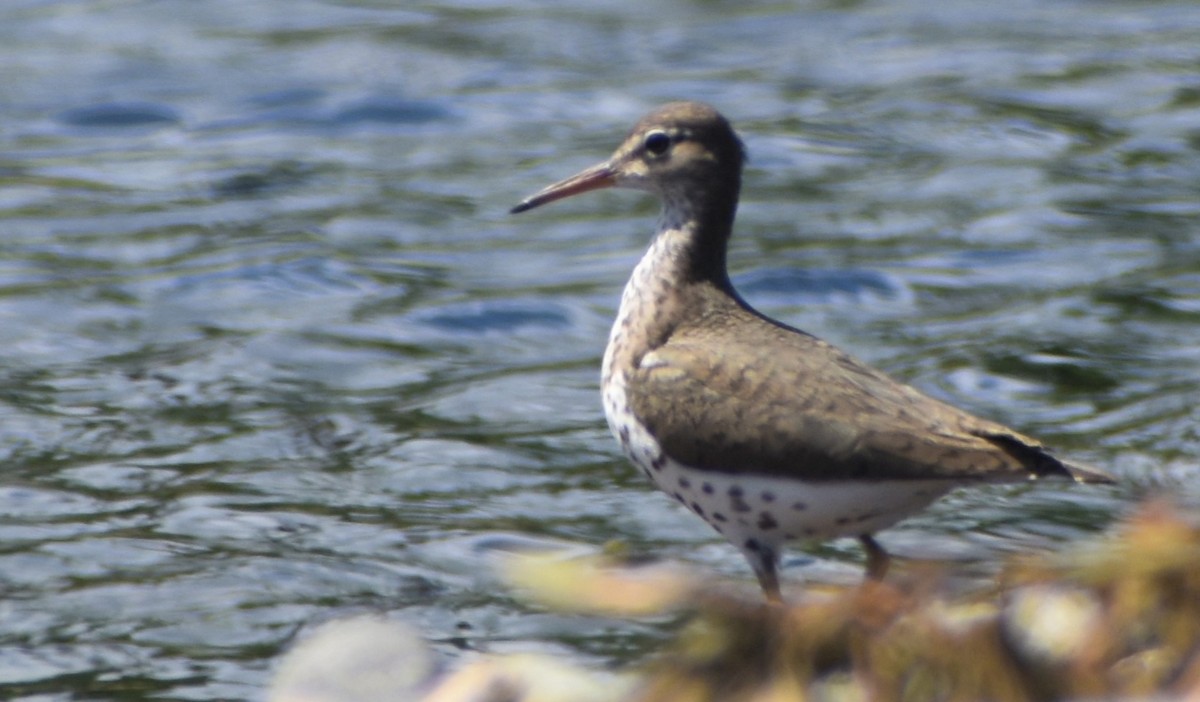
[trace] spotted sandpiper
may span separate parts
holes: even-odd
[[[627,457],[665,492],[705,520],[745,555],[770,601],[781,601],[777,571],[782,547],[789,541],[857,536],[867,552],[867,577],[882,578],[890,558],[871,535],[920,510],[956,486],[1060,477],[1083,483],[1112,483],[1104,472],[1056,458],[1037,440],[945,404],[891,378],[812,335],[769,318],[753,309],[733,288],[726,267],[726,252],[738,201],[744,157],[743,145],[726,119],[709,105],[676,101],[642,117],[610,159],[531,195],[511,210],[516,214],[565,197],[601,188],[624,187],[654,192],[663,202],[654,240],[626,284],[602,364],[602,396],[608,423]]]

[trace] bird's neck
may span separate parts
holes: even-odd
[[[654,239],[633,272],[623,292],[619,310],[611,332],[604,360],[603,373],[606,380],[617,370],[628,370],[637,366],[644,355],[665,343],[672,333],[692,315],[703,313],[704,305],[695,303],[700,299],[738,299],[731,285],[726,267],[726,250],[736,207],[736,189],[730,198],[700,200],[676,200],[666,196]]]
[[[659,268],[661,277],[670,277],[675,285],[706,283],[732,292],[728,278],[726,254],[735,216],[738,198],[738,184],[734,182],[710,189],[706,192],[697,187],[690,188],[686,194],[665,193],[654,242],[642,263],[655,254],[660,257],[652,263]],[[656,250],[659,241],[666,239],[670,245],[661,250]]]

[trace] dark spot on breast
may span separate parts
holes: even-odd
[[[690,488],[690,482],[688,478],[684,477],[680,477],[678,480],[678,484],[680,487],[685,489]]]
[[[687,504],[683,496],[678,492],[674,492],[672,495],[675,499],[681,503]]]
[[[730,505],[731,510],[738,513],[743,513],[752,511],[752,507],[739,496],[732,496],[731,494]]]
[[[699,516],[704,517],[705,513],[702,507],[696,502],[692,502],[690,505],[691,509]]]
[[[835,520],[835,524],[842,525],[847,525],[851,520],[847,517],[840,517]]]
[[[739,486],[734,485],[730,487],[727,494],[732,498],[741,498],[744,494],[743,489]]]
[[[807,508],[807,504],[801,501],[796,501],[798,502],[793,503],[792,508],[795,511],[805,511]]]
[[[775,496],[773,492],[767,491],[763,491],[761,495],[762,500],[769,503],[775,501]]]
[[[753,538],[749,538],[744,543],[744,549],[757,553],[761,548],[761,546],[757,540]]]
[[[630,434],[628,426],[621,426],[618,433],[619,435],[619,439],[622,445],[628,445],[630,441]]]
[[[657,471],[661,471],[667,462],[667,457],[664,452],[660,452],[651,459],[651,466]]]
[[[761,513],[757,522],[757,527],[764,531],[774,530],[778,525],[772,515],[768,512],[765,511]]]
[[[703,493],[710,495],[714,493],[714,489],[711,483],[705,482],[702,486]]]
[[[719,512],[715,512],[712,514],[712,518],[720,522],[726,522],[728,517]]]

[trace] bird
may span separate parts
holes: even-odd
[[[769,603],[782,603],[779,573],[782,550],[789,544],[856,536],[866,551],[866,579],[883,579],[891,558],[872,535],[925,508],[952,489],[963,486],[1060,478],[1081,483],[1110,484],[1114,478],[1097,468],[1061,459],[1035,439],[926,395],[815,336],[764,315],[745,301],[732,285],[726,255],[740,195],[745,149],[730,122],[709,104],[685,101],[665,104],[640,119],[609,159],[535,192],[510,210],[515,214],[592,190],[616,187],[650,192],[662,201],[655,234],[623,290],[601,365],[601,392],[607,423],[626,457],[658,487],[708,523],[746,557]]]

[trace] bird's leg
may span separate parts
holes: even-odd
[[[784,605],[778,578],[773,568],[769,573],[757,573],[760,584],[769,604],[774,605]]]
[[[888,570],[890,557],[886,550],[869,534],[863,534],[858,537],[867,555],[866,579],[881,581]]]
[[[783,601],[777,571],[779,558],[777,552],[772,548],[752,539],[746,545],[742,550],[753,569],[769,604],[774,605],[782,605]]]

